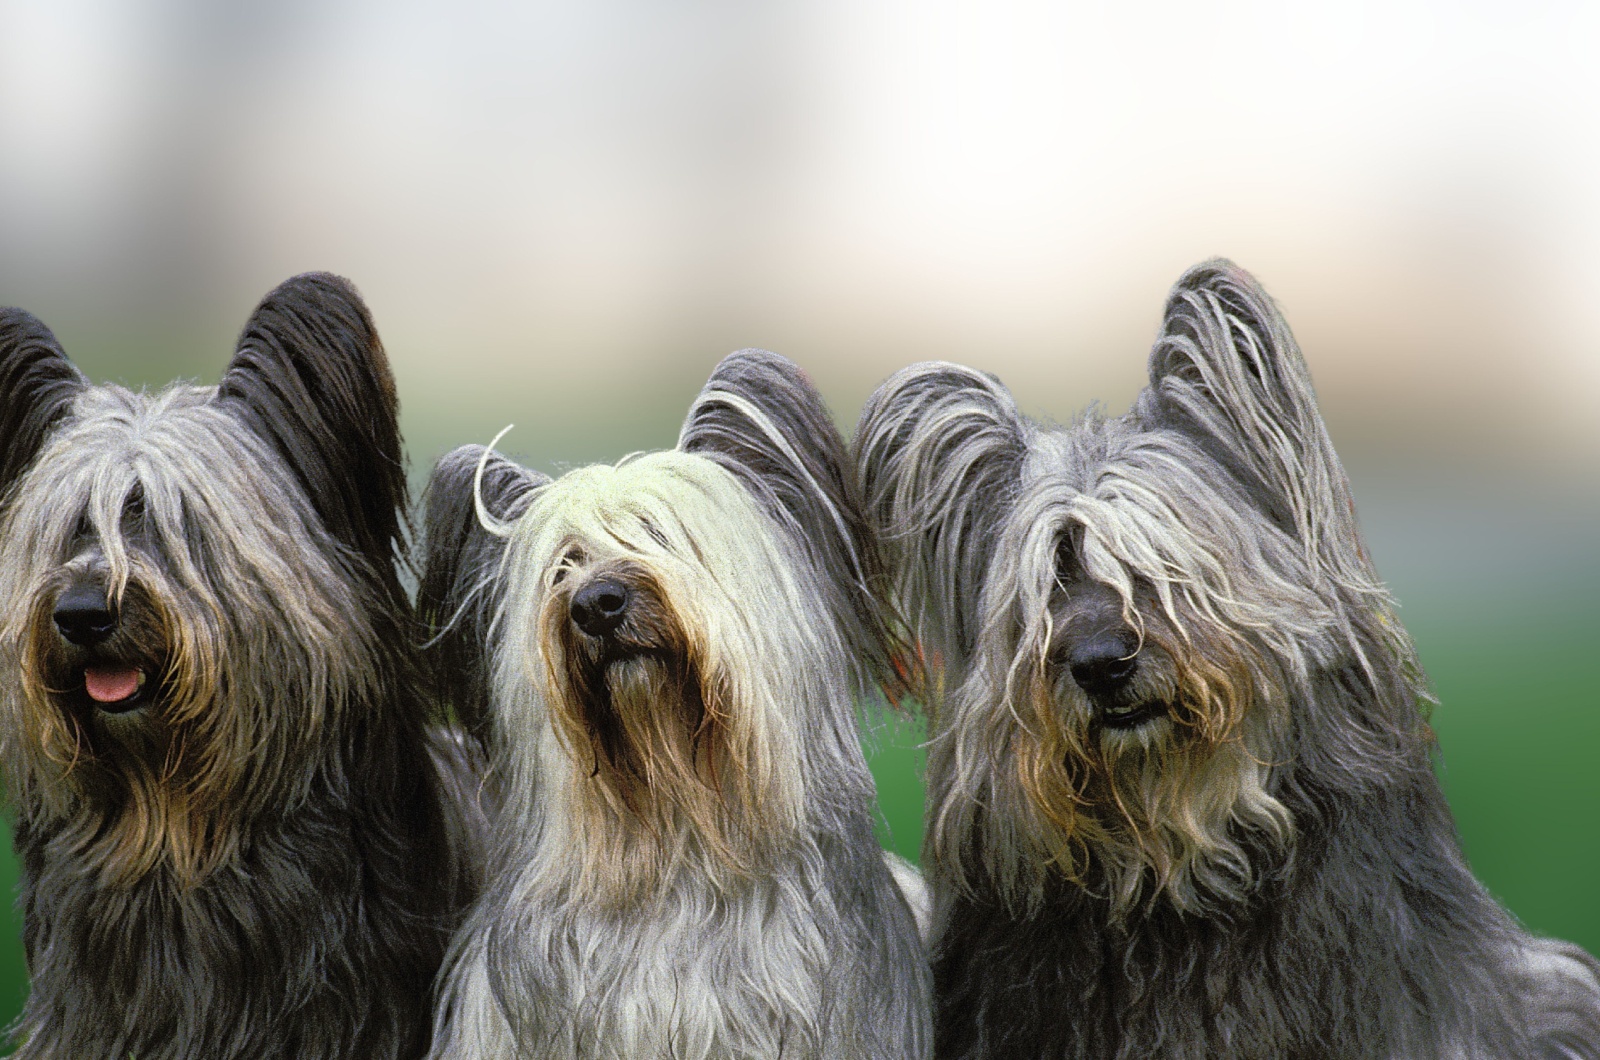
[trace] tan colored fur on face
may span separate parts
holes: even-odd
[[[554,691],[552,720],[573,754],[574,783],[586,832],[600,840],[588,849],[592,879],[610,879],[622,885],[618,899],[635,899],[634,887],[652,882],[682,853],[674,848],[691,834],[731,873],[749,878],[761,871],[761,811],[765,799],[738,749],[750,743],[727,699],[727,690],[710,677],[712,664],[704,647],[695,643],[654,579],[634,565],[605,572],[629,586],[630,608],[626,633],[639,653],[613,661],[596,660],[569,618],[571,591],[551,592],[540,611],[541,640],[555,649],[545,655],[546,679]],[[572,576],[561,588],[580,583]]]
[[[1040,860],[1078,883],[1093,873],[1116,907],[1124,911],[1164,893],[1181,909],[1203,909],[1206,891],[1230,894],[1251,882],[1248,863],[1233,833],[1242,824],[1287,839],[1288,818],[1261,786],[1265,764],[1256,758],[1247,724],[1255,701],[1253,671],[1240,645],[1224,644],[1200,650],[1179,640],[1146,644],[1143,668],[1162,671],[1170,713],[1128,732],[1098,728],[1083,694],[1046,660],[1037,657],[1018,678],[1019,723],[1013,737],[1016,780],[1036,821],[1026,832],[1038,846]]]
[[[55,592],[42,593],[23,645],[22,695],[32,708],[23,713],[24,738],[37,747],[43,760],[58,767],[60,783],[41,786],[40,795],[66,815],[75,796],[87,795],[78,811],[86,815],[73,831],[92,851],[88,864],[98,869],[102,886],[126,885],[146,875],[165,859],[181,887],[196,885],[234,852],[237,842],[230,795],[242,780],[242,762],[216,748],[217,629],[176,621],[162,602],[161,575],[145,558],[133,553],[128,560],[129,580],[112,587],[110,602],[124,624],[138,626],[131,639],[160,649],[147,661],[161,667],[146,678],[160,687],[160,700],[130,717],[106,715],[62,702],[70,688],[47,686],[46,675],[62,673],[64,662],[49,610]]]

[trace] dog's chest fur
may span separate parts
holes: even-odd
[[[1521,954],[1514,929],[1475,883],[1446,840],[1450,823],[1438,788],[1424,774],[1360,805],[1349,799],[1326,823],[1307,831],[1290,877],[1271,882],[1253,905],[1201,919],[1159,905],[1118,924],[1102,902],[1074,886],[1058,885],[1037,915],[1019,918],[984,900],[955,900],[947,911],[935,972],[940,1009],[936,1055],[942,1058],[1006,1056],[1186,1060],[1213,1057],[1314,1060],[1325,1057],[1464,1060],[1537,1055],[1522,1011]],[[1403,812],[1415,815],[1415,830],[1400,838],[1371,823]],[[1422,871],[1403,848],[1409,843],[1428,850]]]
[[[251,843],[239,859],[196,887],[180,887],[161,869],[127,888],[101,889],[75,859],[60,857],[49,837],[20,826],[15,841],[23,860],[22,900],[29,913],[25,931],[35,994],[45,1000],[30,1010],[30,1035],[18,1055],[41,1058],[126,1055],[142,1057],[379,1057],[419,1055],[426,1043],[425,1028],[413,1014],[430,1003],[429,983],[447,941],[435,919],[438,902],[431,890],[412,894],[386,881],[405,878],[379,847],[365,820],[331,812],[297,815]],[[426,831],[427,811],[408,806],[406,826]],[[384,970],[382,990],[371,990],[371,967]],[[444,866],[442,845],[430,844],[435,866]]]
[[[492,1040],[450,1042],[463,1055],[509,1056],[534,1055],[551,1058],[668,1057],[699,1060],[862,1056],[874,1052],[875,1029],[865,1026],[865,1008],[852,998],[870,970],[856,934],[864,921],[883,917],[853,906],[858,898],[831,892],[817,856],[798,874],[753,881],[740,893],[718,895],[696,880],[668,888],[651,907],[609,913],[552,895],[531,903],[515,918],[495,917],[475,939],[462,1004],[506,1006],[491,1019],[485,1011],[456,1021],[451,1034],[492,1033]],[[881,867],[863,890],[886,902],[898,902]]]
[[[564,929],[568,938],[585,938],[590,950],[586,960],[549,968],[555,1004],[564,1004],[578,1015],[572,1030],[614,1043],[619,1055],[710,1057],[775,1056],[782,1054],[785,1038],[803,1040],[822,1007],[820,987],[828,946],[802,898],[777,880],[768,880],[728,904],[683,889],[662,903],[670,908],[642,923],[621,918],[600,919],[580,911],[555,920],[552,937]],[[550,951],[559,948],[559,936],[550,939]]]

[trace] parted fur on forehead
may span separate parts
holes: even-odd
[[[273,539],[284,555],[296,557],[324,531],[308,515],[300,486],[280,463],[269,444],[247,430],[212,400],[213,389],[177,385],[152,396],[113,386],[83,388],[18,485],[7,538],[42,562],[63,562],[83,519],[113,551],[127,547],[119,531],[125,507],[134,498],[171,555],[213,556]]]
[[[1024,462],[1010,519],[1019,522],[1049,522],[1048,512],[1059,509],[1062,537],[1091,555],[1098,551],[1146,577],[1158,580],[1192,575],[1197,569],[1189,563],[1213,561],[1257,578],[1262,560],[1272,569],[1303,581],[1311,578],[1303,556],[1289,546],[1292,538],[1276,530],[1274,520],[1250,499],[1249,492],[1186,433],[1167,429],[1148,429],[1133,416],[1107,420],[1090,415],[1069,430],[1036,432]]]
[[[694,610],[789,615],[814,604],[808,577],[797,571],[776,528],[730,471],[698,455],[669,451],[634,456],[614,466],[598,465],[574,470],[537,490],[508,531],[505,562],[512,593],[540,593],[564,563],[598,566],[621,559],[645,560],[652,570],[684,592],[673,605]]]
[[[1290,657],[1334,618],[1334,602],[1318,595],[1302,549],[1247,497],[1246,490],[1185,433],[1168,429],[1146,429],[1133,416],[1107,420],[1090,415],[1069,430],[1036,432],[1024,460],[1013,504],[991,555],[990,590],[1017,597],[1026,612],[1042,613],[1061,579],[1075,571],[1116,590],[1132,615],[1136,590],[1151,591],[1176,626],[1180,612],[1239,628],[1252,628],[1274,643],[1279,657]]]

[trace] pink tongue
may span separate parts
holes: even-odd
[[[123,669],[91,667],[85,670],[85,686],[89,696],[97,702],[106,703],[118,702],[131,696],[138,690],[140,671],[132,668]]]

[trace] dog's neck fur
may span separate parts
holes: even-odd
[[[518,851],[491,870],[486,895],[456,938],[434,1057],[523,1057],[575,1060],[603,1055],[715,1058],[746,1056],[851,1057],[907,1055],[903,1028],[926,1020],[927,989],[867,993],[861,985],[898,982],[926,967],[911,912],[886,866],[872,831],[869,787],[836,782],[816,787],[801,829],[771,856],[776,865],[743,879],[708,873],[703,859],[683,858],[652,894],[620,907],[597,901],[550,866],[561,855],[560,843],[540,856]]]
[[[426,1022],[414,1017],[431,1004],[431,980],[444,951],[451,909],[467,899],[465,877],[440,820],[440,779],[419,732],[392,693],[324,764],[300,808],[247,823],[236,855],[193,886],[182,885],[164,862],[128,886],[103,886],[48,821],[17,823],[14,841],[21,860],[21,902],[27,913],[24,939],[34,986],[19,1026],[20,1058],[97,1057],[416,1057],[427,1047]],[[370,988],[373,967],[383,967],[383,994]]]
[[[1420,745],[1405,769],[1387,783],[1358,791],[1317,785],[1312,770],[1286,768],[1276,793],[1294,815],[1298,839],[1291,859],[1259,853],[1259,888],[1247,903],[1203,917],[1185,916],[1160,898],[1125,917],[1091,888],[1059,879],[1036,916],[1014,916],[992,893],[950,898],[939,912],[941,940],[935,958],[940,1058],[1021,1055],[1009,1036],[1019,1033],[1031,1055],[1134,1058],[1492,1057],[1533,1055],[1528,1033],[1505,1008],[1485,1012],[1472,1001],[1515,981],[1516,933],[1510,921],[1469,873],[1426,748]],[[1316,693],[1364,686],[1354,674],[1329,673]],[[1004,963],[973,958],[984,950],[1007,953]],[[1045,1028],[1054,1028],[1057,1040],[1039,1048]]]

